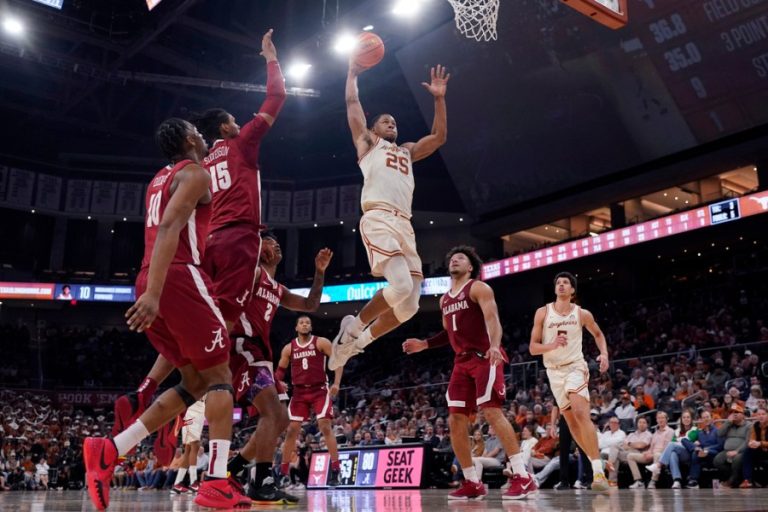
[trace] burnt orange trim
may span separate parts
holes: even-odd
[[[358,160],[358,164],[375,149],[380,139],[377,135],[376,140],[372,145]]]

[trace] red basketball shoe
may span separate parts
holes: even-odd
[[[515,473],[509,480],[509,487],[506,492],[502,495],[502,499],[509,499],[514,500],[523,499],[538,492],[538,487],[534,478],[530,473],[523,476]]]
[[[87,437],[83,444],[83,455],[86,472],[86,481],[90,498],[97,510],[105,510],[109,504],[109,491],[115,466],[118,459],[118,452],[112,439],[106,438]]]
[[[474,483],[468,480],[464,480],[459,488],[447,495],[449,500],[482,500],[487,493],[487,490],[482,482]]]
[[[251,499],[235,490],[227,478],[205,480],[200,484],[199,489],[194,501],[199,506],[218,509],[251,509]]]

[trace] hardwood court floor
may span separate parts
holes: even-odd
[[[677,490],[614,490],[604,494],[597,494],[590,491],[570,491],[562,493],[549,490],[541,491],[536,499],[502,502],[499,490],[491,490],[485,500],[478,502],[447,502],[445,490],[403,490],[397,491],[361,490],[307,491],[295,493],[302,498],[299,506],[283,507],[254,507],[254,510],[282,509],[288,511],[337,512],[419,512],[423,511],[462,512],[500,511],[507,512],[561,511],[616,512],[680,512],[699,511],[703,512],[768,510],[768,489],[732,490],[725,489]],[[18,492],[0,492],[0,510],[26,512],[57,511],[95,511],[85,493],[80,491]],[[118,491],[112,493],[109,510],[116,512],[148,512],[161,511],[182,512],[204,510],[194,504],[192,496],[172,496],[166,491]]]

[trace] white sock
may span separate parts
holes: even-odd
[[[177,485],[182,484],[183,480],[187,473],[187,468],[179,468],[174,484],[174,486]]]
[[[354,318],[354,319],[349,325],[347,329],[350,335],[355,338],[359,337],[365,328],[367,324],[366,324],[361,320],[359,315]]]
[[[144,439],[149,436],[149,432],[141,420],[137,420],[125,430],[119,434],[113,439],[119,455],[123,455],[139,444]]]
[[[209,440],[209,458],[210,456],[208,475],[213,478],[226,478],[227,474],[227,465],[229,454],[229,450],[231,442],[230,440]]]
[[[593,475],[604,474],[603,463],[601,459],[594,459],[596,460],[591,460],[591,463],[593,471]]]
[[[371,344],[375,339],[372,335],[370,329],[365,329],[357,338],[355,342],[356,346],[360,348],[364,348]]]
[[[198,475],[197,468],[195,467],[190,466],[189,475],[190,485],[194,484],[197,480]]]
[[[478,483],[480,481],[475,467],[473,466],[467,468],[461,468],[465,479],[471,481],[469,482]]]
[[[527,471],[524,464],[522,454],[518,453],[508,457],[509,462],[511,466],[512,472],[521,476],[527,476]]]

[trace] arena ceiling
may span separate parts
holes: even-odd
[[[313,64],[308,76],[301,81],[287,77],[287,86],[311,90],[306,94],[290,95],[279,120],[261,151],[265,179],[307,181],[360,176],[348,131],[343,96],[347,60],[333,51],[334,41],[341,31],[356,33],[370,23],[385,33],[389,53],[435,23],[443,22],[452,14],[447,3],[440,16],[402,30],[393,29],[389,2],[341,0],[164,0],[150,12],[143,0],[64,0],[61,11],[29,0],[7,0],[0,5],[3,16],[12,13],[24,22],[27,31],[21,38],[0,33],[0,112],[6,120],[0,157],[14,166],[53,166],[65,173],[104,171],[142,179],[163,163],[151,138],[154,127],[167,116],[182,116],[216,105],[230,110],[241,122],[258,109],[264,92],[243,89],[263,86],[266,80],[264,60],[259,54],[262,34],[271,27],[284,72],[297,59]],[[398,116],[402,140],[418,137],[428,130],[395,59],[390,57],[361,80],[363,102],[370,115],[385,110]],[[426,174],[420,188],[454,200],[448,211],[462,207],[439,155],[421,165]],[[416,196],[423,209],[447,209],[440,202],[423,193]]]

